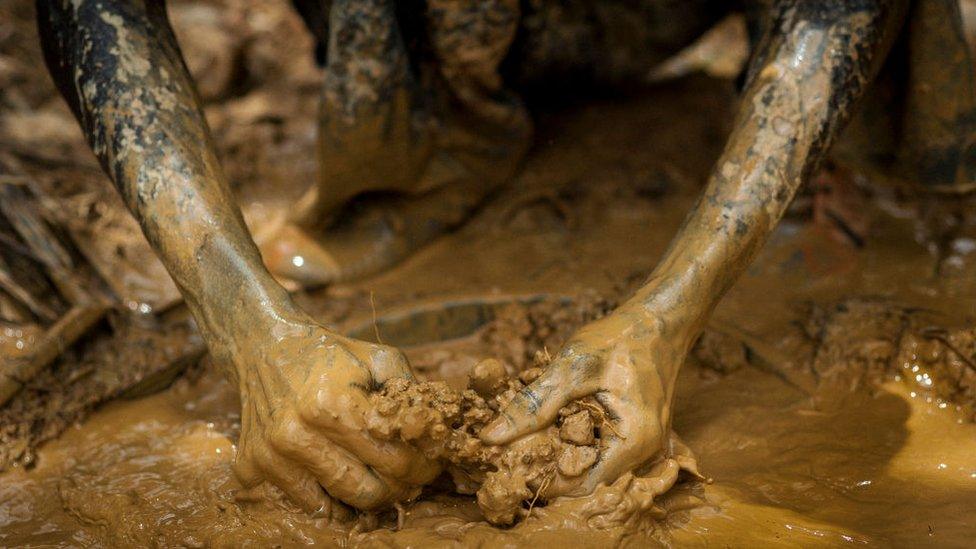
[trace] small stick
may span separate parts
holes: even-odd
[[[45,321],[52,322],[57,319],[57,313],[49,307],[34,298],[29,291],[21,286],[8,271],[6,263],[0,257],[0,290],[4,291],[8,294],[15,300],[25,306],[28,310],[39,318]]]
[[[76,268],[70,254],[60,243],[58,239],[42,218],[28,192],[33,186],[31,180],[20,177],[2,177],[0,181],[0,211],[31,250],[33,257],[43,265],[54,284],[65,298],[73,304],[79,304],[87,300],[88,296],[76,274]]]
[[[0,362],[0,406],[4,405],[21,389],[42,370],[48,366],[66,349],[72,345],[101,319],[109,309],[105,304],[74,306],[47,330],[35,347],[35,351],[28,356]]]
[[[383,344],[380,334],[378,326],[377,315],[375,303],[374,298],[374,292],[370,289],[370,302],[372,313],[373,326],[374,328],[376,339],[378,344]]]
[[[529,518],[536,503],[542,492],[546,490],[554,479],[555,477],[555,466],[550,466],[547,472],[546,476],[540,484],[532,500],[526,513],[526,518]]]
[[[622,440],[626,440],[627,437],[623,436],[615,427],[612,422],[607,419],[607,416],[603,409],[591,403],[580,401],[579,405],[599,415],[601,426],[606,426],[614,435]]]
[[[962,361],[976,372],[976,365],[970,357],[968,357],[954,346],[942,332],[942,330],[936,328],[923,331],[922,335],[926,338],[935,340],[940,342],[959,357]]]
[[[403,504],[399,502],[395,502],[394,507],[397,512],[397,531],[403,530],[404,525],[405,521],[406,510]]]

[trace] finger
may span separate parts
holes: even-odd
[[[534,382],[518,392],[509,405],[501,412],[499,417],[483,429],[480,436],[485,442],[495,445],[505,444],[521,436],[538,430],[554,421],[560,409],[574,399],[584,396],[594,389],[572,373],[584,369],[586,365],[578,364],[580,360],[592,360],[582,357],[578,359],[564,358],[558,359],[547,371]]]
[[[626,472],[633,470],[650,461],[660,458],[663,453],[660,428],[652,424],[641,425],[633,422],[612,420],[616,431],[602,435],[607,442],[597,461],[585,476],[580,488],[568,495],[576,496],[590,494],[600,483],[611,484]],[[642,417],[637,409],[622,404],[618,401],[608,406],[609,397],[600,401],[608,410],[621,412],[618,417]]]
[[[408,361],[402,351],[394,347],[385,345],[372,346],[370,358],[365,362],[370,365],[371,372],[374,383],[379,386],[383,386],[386,382],[392,379],[399,378],[410,380],[414,380],[415,378]]]
[[[391,488],[363,463],[347,451],[341,448],[297,421],[282,420],[278,422],[276,429],[271,437],[272,445],[277,452],[289,458],[309,471],[330,495],[349,505],[361,509],[372,509],[390,501],[393,495]]]
[[[409,484],[422,485],[429,483],[440,473],[440,467],[437,463],[426,458],[417,450],[402,442],[377,440],[371,436],[365,426],[365,421],[360,418],[355,426],[347,426],[328,437],[381,474]]]
[[[677,461],[669,458],[665,458],[654,464],[646,474],[636,477],[632,490],[643,492],[652,498],[663,494],[672,488],[676,484],[681,468]]]
[[[588,472],[583,475],[572,489],[567,489],[564,495],[575,497],[589,495],[601,484],[610,485],[623,474],[634,468],[634,464],[631,463],[630,456],[631,452],[626,447],[625,442],[616,439],[601,451],[599,459]]]
[[[679,465],[680,469],[703,481],[708,481],[708,478],[700,472],[698,461],[694,453],[674,431],[670,431],[669,436],[669,443],[671,451],[671,458]]]
[[[266,479],[280,489],[292,501],[309,513],[322,513],[329,505],[328,497],[316,480],[311,474],[303,470],[291,460],[281,455],[277,455],[269,450],[262,450],[257,453],[255,461]]]
[[[314,397],[316,401],[313,406],[308,407],[312,412],[303,414],[302,420],[314,429],[322,431],[329,440],[339,445],[360,460],[382,474],[409,484],[420,485],[428,483],[440,473],[440,467],[434,462],[427,459],[418,451],[401,442],[377,440],[370,435],[366,425],[366,412],[371,406],[365,392],[350,389],[337,395],[331,391],[318,391]]]

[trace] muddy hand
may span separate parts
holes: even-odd
[[[293,500],[311,512],[329,509],[330,496],[357,508],[371,509],[415,496],[421,486],[439,474],[439,467],[401,443],[374,440],[366,431],[364,418],[369,405],[367,393],[393,377],[413,377],[404,356],[395,348],[352,340],[338,336],[311,322],[298,321],[281,326],[273,341],[257,345],[251,358],[241,358],[258,363],[238,367],[242,401],[242,430],[235,470],[244,487],[252,487],[266,481],[277,486]]]
[[[523,390],[492,424],[488,425],[481,435],[485,441],[494,444],[505,444],[546,427],[554,422],[560,408],[579,398],[593,395],[609,413],[611,425],[601,429],[601,436],[606,443],[598,461],[587,473],[570,483],[556,483],[546,496],[589,494],[601,483],[610,484],[622,475],[662,456],[670,437],[670,406],[674,379],[687,351],[687,337],[664,333],[663,324],[639,307],[622,307],[609,316],[586,325],[575,334],[543,375]]]
[[[527,388],[482,435],[486,441],[501,444],[551,423],[562,405],[575,398],[593,394],[610,411],[618,434],[575,493],[590,489],[651,458],[662,449],[670,417],[671,393],[675,376],[693,339],[699,334],[718,301],[750,263],[784,213],[793,196],[818,163],[880,67],[909,4],[905,0],[825,1],[776,0],[770,3],[764,34],[752,56],[735,126],[699,200],[645,285],[624,305],[608,317],[586,326],[572,339],[548,372]]]

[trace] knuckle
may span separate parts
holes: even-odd
[[[542,405],[542,397],[536,388],[532,386],[529,386],[522,389],[519,393],[519,404],[524,408],[526,412],[533,413],[538,411]]]
[[[241,485],[247,488],[252,487],[260,483],[263,479],[254,464],[246,457],[238,457],[232,465],[232,471]]]
[[[529,414],[522,413],[518,411],[512,411],[506,410],[500,414],[509,430],[510,431],[517,431],[521,429],[524,422],[530,428],[534,426],[534,418]]]
[[[276,450],[280,452],[291,454],[302,449],[304,440],[304,429],[297,418],[288,418],[278,423],[273,429],[269,436],[269,444]]]
[[[232,464],[232,471],[239,479],[243,479],[252,477],[253,466],[250,464],[244,456],[238,456]]]
[[[358,491],[353,497],[355,501],[354,506],[364,510],[374,510],[388,505],[391,501],[392,492],[387,488],[378,482],[376,483],[371,483],[368,487],[364,487]]]
[[[260,471],[263,477],[268,470],[274,470],[276,460],[269,444],[258,444],[252,453],[251,462],[255,467],[255,469]]]
[[[406,355],[398,348],[387,345],[377,345],[372,356],[374,362],[383,363],[391,367],[399,369],[405,369],[408,365],[408,361]]]
[[[352,497],[346,503],[360,510],[368,511],[376,509],[383,506],[387,500],[386,494],[364,493],[358,493]]]
[[[345,482],[338,480],[329,483],[326,490],[331,496],[357,509],[368,510],[380,507],[386,502],[389,495],[387,489],[377,481],[371,482],[364,479],[358,479],[356,483]]]
[[[584,379],[594,375],[598,371],[601,360],[599,357],[589,353],[585,353],[573,357],[566,365],[567,372],[573,379]]]
[[[375,469],[384,475],[395,478],[403,478],[409,475],[411,471],[411,464],[408,458],[401,456],[393,456],[384,462],[376,465]]]
[[[328,426],[333,424],[337,420],[338,414],[329,404],[341,401],[340,396],[331,386],[325,385],[321,385],[315,389],[315,393],[308,398],[297,410],[297,419],[302,422],[310,425],[323,426]]]

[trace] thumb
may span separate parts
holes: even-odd
[[[554,365],[534,382],[520,390],[506,408],[500,412],[499,416],[481,431],[480,438],[488,444],[497,445],[505,444],[521,436],[538,430],[554,421],[560,408],[571,399],[568,388],[562,381],[566,378],[561,373],[565,370]]]
[[[373,380],[377,385],[381,386],[392,379],[401,378],[411,381],[416,380],[408,361],[403,352],[399,349],[395,347],[384,345],[372,346],[372,353],[367,363],[371,371]]]

